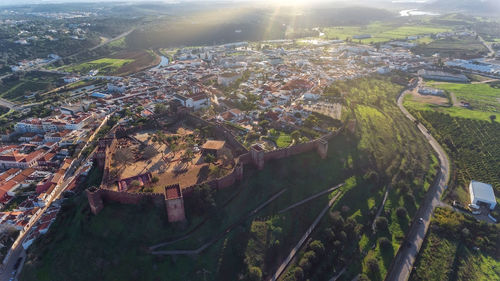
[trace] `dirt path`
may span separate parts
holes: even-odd
[[[305,203],[318,197],[327,193],[329,193],[343,186],[344,184],[344,182],[333,187],[323,191],[315,194],[294,204],[284,209],[279,211],[278,213],[282,213]]]
[[[273,281],[277,280],[286,268],[295,255],[300,249],[306,240],[310,235],[325,214],[333,204],[336,200],[336,199],[343,193],[339,192],[331,199],[325,207],[316,218],[314,221],[301,238],[296,245],[291,251],[287,257],[278,268],[275,273],[269,280]]]

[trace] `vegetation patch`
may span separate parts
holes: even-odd
[[[477,221],[472,217],[458,213],[448,209],[438,208],[431,222],[430,229],[426,237],[416,263],[416,268],[412,273],[410,277],[411,281],[430,280],[496,280],[500,279],[500,256],[498,250],[500,239],[500,226]]]

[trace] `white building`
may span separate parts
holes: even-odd
[[[489,184],[484,183],[472,180],[470,183],[469,187],[469,191],[471,200],[471,203],[477,205],[481,204],[485,204],[489,206],[490,210],[494,209],[496,205],[496,200],[494,192],[492,186]]]
[[[202,108],[210,106],[210,100],[208,96],[204,93],[199,93],[195,94],[192,94],[188,96],[183,95],[179,94],[175,94],[173,97],[175,100],[179,101],[181,105],[186,107],[189,108],[193,108],[194,110],[198,110]]]

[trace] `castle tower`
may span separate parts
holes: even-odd
[[[93,214],[96,215],[102,210],[104,206],[99,189],[95,187],[91,187],[86,190],[86,192],[87,196],[90,207]]]
[[[260,145],[256,144],[252,146],[250,150],[252,160],[255,166],[260,170],[262,170],[264,167],[264,150]]]
[[[325,140],[320,138],[320,139],[317,140],[315,144],[317,152],[322,159],[324,159],[327,157],[328,147],[328,142]]]
[[[185,213],[183,197],[179,184],[167,186],[165,188],[165,203],[169,222],[179,222],[185,220]]]

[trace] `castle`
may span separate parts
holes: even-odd
[[[265,151],[260,145],[253,145],[248,152],[227,130],[220,126],[215,126],[216,134],[219,134],[230,143],[237,144],[238,150],[242,150],[244,153],[235,158],[235,165],[232,171],[228,174],[219,178],[202,183],[218,189],[229,187],[243,178],[243,173],[244,165],[254,165],[257,169],[262,170],[267,161],[284,158],[315,150],[323,160],[327,157],[328,147],[328,140],[333,137],[333,132],[314,140],[285,148],[271,151]],[[146,200],[151,200],[154,204],[159,206],[164,205],[166,209],[169,222],[175,222],[184,221],[186,217],[184,207],[184,198],[191,195],[196,185],[181,188],[178,184],[166,186],[163,193],[132,193],[124,191],[114,191],[109,189],[92,187],[86,190],[89,204],[93,214],[98,214],[104,207],[105,201],[112,201],[119,202],[123,204],[138,204]],[[117,140],[114,133],[110,133],[111,137],[103,138],[99,140],[94,158],[97,163],[103,170],[103,184],[109,180],[109,160],[113,154],[116,147]],[[207,122],[191,115],[188,115],[197,122]]]

